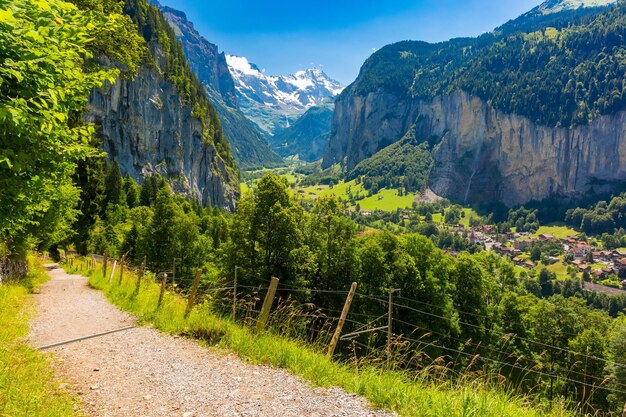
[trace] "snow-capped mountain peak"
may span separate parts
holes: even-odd
[[[343,91],[344,86],[332,79],[319,68],[314,68],[298,71],[291,75],[282,76],[267,75],[245,57],[231,55],[227,55],[226,59],[232,76],[235,82],[239,105],[244,113],[270,135],[285,127],[292,121],[311,107],[319,105],[330,98],[332,99]]]
[[[226,59],[231,73],[235,81],[237,91],[242,98],[262,103],[271,107],[302,112],[313,106],[317,105],[326,99],[334,97],[343,91],[344,86],[329,77],[320,68],[315,68],[299,71],[291,75],[283,76],[277,76],[267,75],[245,57],[231,55],[227,55]]]
[[[616,3],[620,0],[547,0],[535,9],[543,14],[548,14],[557,13],[566,10],[576,10],[580,8],[584,8],[605,7]]]

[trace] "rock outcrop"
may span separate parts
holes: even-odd
[[[418,133],[424,140],[435,137],[438,144],[433,149],[434,164],[430,177],[430,187],[439,195],[467,203],[500,202],[510,206],[553,196],[575,197],[592,191],[601,192],[609,191],[615,182],[626,180],[626,111],[601,117],[589,124],[569,129],[541,126],[524,117],[499,112],[482,100],[460,91],[428,101],[398,97],[388,93],[370,93],[365,97],[346,95],[337,101],[331,137],[327,146],[324,164],[342,163],[349,171],[359,162],[401,138],[412,123],[416,122]]]
[[[159,6],[165,18],[181,43],[191,68],[199,80],[206,89],[208,96],[219,115],[225,137],[229,141],[233,156],[239,167],[243,169],[257,169],[278,166],[283,164],[282,158],[271,150],[264,137],[254,124],[246,118],[239,108],[235,83],[228,66],[225,54],[219,51],[218,46],[210,42],[200,35],[192,23],[183,12],[167,7]]]
[[[128,173],[137,181],[142,182],[143,178],[152,173],[160,173],[168,179],[176,191],[198,199],[203,204],[234,210],[239,191],[237,173],[223,161],[212,144],[203,140],[201,121],[192,114],[192,108],[184,103],[175,86],[153,69],[144,66],[133,80],[120,79],[112,86],[93,92],[90,98],[86,120],[96,124],[106,152],[111,160],[116,160],[124,174]]]
[[[330,136],[324,154],[323,167],[327,168],[336,163],[342,164],[347,171],[352,170],[358,163],[402,138],[413,124],[417,115],[418,103],[409,97],[402,97],[388,92],[370,93],[364,96],[354,94],[350,91],[345,91],[336,101]]]
[[[161,11],[174,30],[177,37],[182,43],[185,50],[185,54],[192,70],[203,83],[210,86],[220,94],[226,104],[232,107],[237,107],[237,99],[234,81],[229,71],[225,54],[219,52],[218,46],[209,42],[198,34],[193,25],[187,18],[185,13],[169,7],[161,7]]]

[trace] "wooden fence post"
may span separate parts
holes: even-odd
[[[396,289],[390,288],[389,291],[388,319],[387,334],[387,357],[388,363],[390,363],[392,354],[392,350],[391,346],[392,340],[393,318],[393,294],[400,291],[400,289]]]
[[[202,270],[198,270],[195,277],[191,294],[189,296],[186,310],[184,316],[186,318],[188,317],[193,308],[195,304],[196,297],[200,279],[201,278]]]
[[[145,256],[139,272],[137,276],[137,279],[135,292],[135,296],[139,294],[141,282],[144,272],[146,263],[146,258]]]
[[[237,283],[238,285],[237,278],[237,270],[240,268],[237,266],[235,266],[234,271],[234,280],[233,295],[232,316],[233,322],[236,318],[236,313],[237,293]]]
[[[123,276],[124,270],[125,260],[128,254],[128,252],[122,256],[120,263],[120,276],[119,278],[118,285],[121,285],[122,283]]]
[[[103,278],[106,278],[107,271],[108,255],[108,250],[105,250],[103,260]]]
[[[328,349],[327,356],[330,358],[333,354],[340,337],[342,329],[346,319],[353,298],[357,287],[357,283],[353,282],[345,302],[336,330],[332,338]]]
[[[176,274],[176,257],[173,258],[172,276],[172,285],[174,288],[176,284],[175,280]]]
[[[261,331],[265,328],[273,302],[279,281],[279,278],[272,277],[268,291],[266,295],[262,309],[260,314],[257,320],[256,329],[257,331]]]
[[[111,283],[114,275],[117,264],[117,260],[114,260],[114,264],[113,262],[111,273],[109,279],[109,283]]]
[[[160,293],[158,301],[157,309],[159,309],[162,303],[165,291],[167,279],[167,274],[165,273],[162,274],[162,279]]]

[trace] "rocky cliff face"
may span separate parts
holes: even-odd
[[[347,171],[351,170],[360,162],[387,146],[394,143],[403,137],[414,122],[417,115],[418,103],[409,97],[403,97],[387,92],[371,93],[364,96],[354,95],[350,90],[340,96],[335,103],[335,111],[331,131],[324,155],[323,164],[324,169],[338,163],[342,164]]]
[[[196,30],[192,22],[187,19],[185,13],[168,7],[159,6],[165,18],[174,31],[182,45],[187,59],[191,68],[206,89],[208,96],[219,115],[225,137],[229,141],[234,158],[240,168],[245,169],[257,169],[278,166],[283,164],[282,158],[271,150],[264,137],[252,122],[245,117],[239,107],[235,83],[229,69],[225,54],[219,51],[218,46],[209,42]]]
[[[202,138],[202,126],[200,121],[192,115],[192,109],[182,102],[176,87],[152,69],[144,67],[134,80],[120,79],[112,86],[92,93],[86,118],[97,125],[99,134],[109,158],[118,162],[123,173],[128,173],[139,182],[150,173],[159,173],[168,178],[176,191],[197,198],[204,204],[234,210],[238,192],[238,180],[234,169],[227,167],[212,145],[205,143]]]
[[[177,37],[182,43],[185,50],[185,54],[193,71],[205,86],[209,86],[219,93],[224,102],[229,106],[235,108],[237,107],[237,98],[234,81],[229,70],[225,54],[219,52],[218,46],[209,42],[198,33],[194,27],[193,23],[188,20],[185,13],[169,7],[161,7],[161,11],[175,32]]]
[[[433,151],[435,162],[430,178],[431,188],[439,195],[468,203],[498,201],[510,206],[555,195],[574,196],[592,191],[609,191],[614,181],[626,181],[626,112],[601,117],[590,124],[570,129],[541,126],[523,117],[499,112],[485,102],[460,91],[448,95],[440,96],[431,101],[404,99],[385,93],[371,93],[365,97],[347,95],[337,102],[331,138],[326,150],[325,166],[341,161],[349,169],[384,147],[400,139],[411,123],[417,121],[418,135],[425,139],[436,136],[439,140]]]

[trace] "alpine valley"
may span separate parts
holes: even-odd
[[[217,2],[157,0],[0,0],[0,416],[77,417],[88,415],[214,415],[327,416],[626,417],[626,0],[522,0],[424,1]],[[431,43],[406,39],[425,32],[432,39],[448,39],[457,31],[496,27],[483,35]],[[314,69],[296,64],[327,60]]]
[[[550,0],[528,13],[478,38],[455,39],[437,44],[409,41],[389,45],[372,55],[362,67],[359,77],[337,99],[330,137],[325,150],[323,166],[339,165],[348,173],[361,162],[404,137],[409,129],[415,129],[421,141],[430,143],[433,161],[427,185],[438,195],[465,203],[499,202],[510,206],[553,197],[579,197],[593,193],[612,192],[617,184],[626,180],[626,62],[623,58],[626,45],[626,6],[623,2]]]

